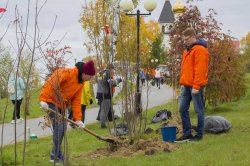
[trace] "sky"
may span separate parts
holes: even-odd
[[[72,47],[72,55],[69,59],[68,67],[72,67],[74,65],[74,61],[80,61],[84,57],[88,55],[87,50],[83,47],[83,43],[87,41],[87,37],[85,33],[82,29],[79,21],[81,10],[81,6],[85,4],[85,0],[48,0],[41,12],[38,19],[40,31],[44,38],[48,35],[52,27],[52,25],[56,15],[58,16],[54,30],[50,38],[51,41],[56,40],[62,40],[62,45],[68,45]],[[209,8],[213,8],[217,13],[216,20],[223,24],[222,28],[222,32],[227,33],[229,29],[231,31],[231,35],[239,39],[245,36],[250,30],[250,12],[249,8],[250,4],[250,0],[242,0],[238,1],[234,0],[204,0],[201,2],[194,2],[199,8],[202,14],[202,17],[206,15]],[[9,0],[7,10],[2,17],[0,16],[0,36],[1,38],[9,23],[15,19],[15,6],[17,5],[20,15],[26,16],[27,10],[27,4],[28,0]],[[12,23],[10,27],[2,42],[7,46],[11,44],[15,45],[15,27]],[[157,0],[157,7],[147,19],[158,20],[165,0]],[[34,6],[35,0],[31,0],[31,10],[30,8],[31,16],[31,20],[33,20],[34,13]],[[0,0],[0,7],[5,7],[8,0]],[[32,35],[32,27],[33,23],[31,21],[29,34],[30,32]],[[176,1],[176,0],[170,0],[172,7]],[[144,8],[140,6],[141,12],[146,12],[141,8]],[[44,0],[39,0],[39,3],[44,2]]]

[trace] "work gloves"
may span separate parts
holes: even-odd
[[[89,100],[90,104],[93,104],[93,100],[91,99]]]
[[[193,88],[192,89],[192,94],[198,94],[199,92],[200,91]]]
[[[85,128],[85,124],[80,120],[76,121],[76,122],[78,126],[78,128],[82,128],[81,129]]]
[[[43,109],[48,109],[49,107],[47,103],[43,101],[40,102],[40,107]]]

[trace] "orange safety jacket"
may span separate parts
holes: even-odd
[[[183,54],[182,60],[181,67],[180,81],[179,81],[181,85],[190,86],[195,89],[198,90],[199,90],[201,86],[205,86],[207,84],[208,80],[208,70],[209,54],[207,48],[201,45],[194,45],[189,51],[186,49]]]
[[[68,68],[64,69],[60,69],[55,71],[48,79],[44,84],[41,91],[39,99],[41,101],[47,102],[53,104],[59,108],[65,110],[68,106],[70,102],[72,104],[71,105],[75,121],[76,120],[81,120],[82,115],[81,108],[81,96],[83,84],[78,82],[78,69],[76,68]]]
[[[155,77],[156,71],[157,70],[153,69],[151,70],[151,74],[154,78]]]

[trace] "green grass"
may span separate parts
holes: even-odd
[[[29,116],[28,114],[27,117],[29,119],[39,117],[44,115],[44,114],[39,107],[39,95],[40,89],[36,89],[32,91],[32,96],[30,102]],[[4,116],[5,108],[7,108],[6,111],[5,123],[8,122],[10,122],[12,118],[14,107],[14,105],[12,104],[10,99],[9,98],[5,99],[7,98],[0,100],[0,122],[1,124]],[[24,117],[24,101],[22,101],[21,110],[21,117]]]
[[[92,158],[86,157],[87,154],[99,148],[107,146],[105,142],[101,141],[86,133],[81,131],[78,129],[67,132],[67,146],[69,151],[68,155],[69,157],[70,165],[77,166],[127,166],[150,166],[154,165],[185,166],[246,166],[250,165],[250,159],[249,155],[250,149],[250,125],[249,121],[250,117],[250,85],[248,85],[247,95],[238,101],[220,105],[215,108],[210,108],[206,111],[205,115],[217,115],[222,116],[229,120],[232,126],[231,130],[227,133],[218,135],[210,134],[205,134],[203,140],[198,142],[178,143],[178,149],[172,152],[159,152],[151,156],[139,155],[131,157],[115,156]],[[52,137],[47,137],[29,141],[26,146],[25,165],[31,166],[52,165],[49,161],[49,156],[51,151],[52,141]],[[169,103],[169,104],[152,108],[148,113],[148,126],[155,129],[159,127],[160,124],[150,124],[151,117],[161,108],[166,108],[172,110],[176,108],[176,103]],[[14,160],[14,156],[13,152],[14,146],[12,145],[3,148],[3,154],[5,165],[13,165]],[[105,136],[108,131],[106,130],[99,129],[99,124],[92,124],[86,126],[100,135]],[[17,144],[18,163],[21,164],[21,162],[23,143]],[[190,110],[193,124],[196,124],[196,115],[193,110]],[[160,134],[153,134],[150,136],[156,136],[160,138]],[[175,115],[178,112],[174,112]]]

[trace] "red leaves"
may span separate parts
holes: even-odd
[[[109,25],[106,24],[104,27],[104,31],[106,35],[109,35],[110,34]]]
[[[46,57],[45,55],[46,65],[47,69],[51,72],[49,73],[53,73],[56,69],[63,68],[65,67],[67,62],[65,60],[65,55],[67,54],[71,54],[72,52],[70,51],[71,47],[69,46],[64,46],[63,48],[59,48],[57,49],[59,41],[53,41],[55,42],[50,42],[46,43],[46,47],[48,45],[50,45],[50,47],[46,49]]]

